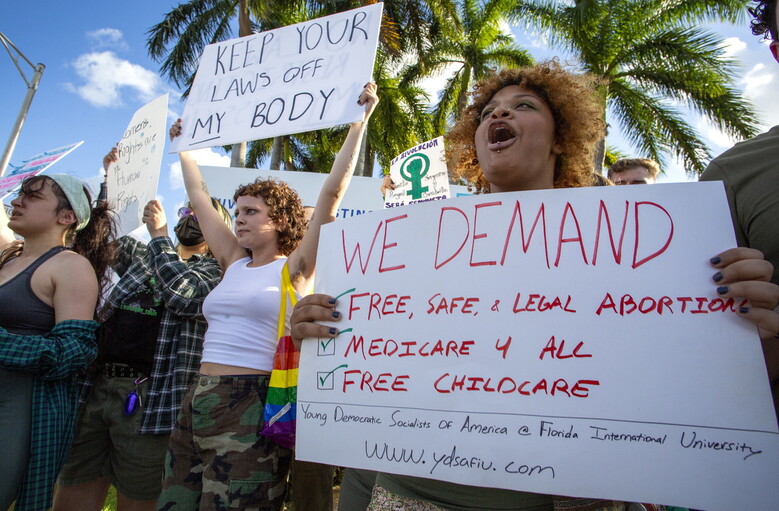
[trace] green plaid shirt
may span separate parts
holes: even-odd
[[[17,496],[15,511],[45,511],[50,507],[52,492],[57,474],[64,462],[73,437],[76,416],[78,392],[75,375],[86,368],[96,356],[95,334],[99,324],[93,321],[67,320],[56,324],[50,332],[44,335],[14,335],[0,327],[0,368],[29,372],[36,374],[33,387],[32,410],[31,448],[27,470]]]
[[[202,305],[207,295],[220,282],[222,273],[217,261],[211,257],[194,255],[187,262],[180,259],[169,237],[155,237],[147,245],[126,235],[118,240],[119,258],[114,268],[120,279],[111,291],[99,315],[99,319],[103,320],[118,306],[145,287],[152,277],[156,280],[155,297],[163,302],[165,307],[161,319],[147,394],[143,407],[143,414],[138,433],[143,434],[169,434],[172,430],[181,405],[183,395],[199,369],[203,342],[207,324],[202,314]],[[83,381],[81,401],[85,401],[92,386],[93,376],[88,375]]]

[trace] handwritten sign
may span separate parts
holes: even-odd
[[[396,189],[387,191],[384,207],[388,208],[423,202],[446,199],[450,197],[450,191],[444,149],[444,137],[438,137],[432,140],[424,142],[403,152],[391,161],[390,174]]]
[[[165,94],[137,110],[124,133],[118,145],[118,160],[109,166],[107,173],[107,187],[109,203],[117,213],[117,230],[119,235],[125,235],[142,225],[143,208],[150,200],[155,199],[167,130],[167,113],[168,95]]]
[[[291,171],[265,170],[206,166],[201,166],[200,169],[211,195],[217,198],[229,211],[233,211],[235,207],[233,196],[236,189],[241,185],[249,183],[258,178],[271,178],[278,179],[287,183],[298,193],[304,206],[315,206],[323,183],[328,175],[318,173]],[[337,213],[337,218],[347,218],[368,213],[382,208],[382,200],[380,190],[380,180],[373,178],[357,176],[353,176]],[[453,186],[459,193],[468,194],[465,186]]]
[[[356,103],[363,85],[371,80],[382,11],[382,2],[372,5],[253,35],[210,45],[204,50],[182,118],[184,133],[172,143],[171,152],[229,144],[314,130],[362,120],[364,109]]]
[[[18,167],[10,166],[14,169],[9,173],[0,179],[0,197],[5,197],[11,193],[20,186],[23,180],[39,174],[61,159],[83,143],[82,141],[59,148],[43,152],[25,161]]]
[[[474,196],[376,212],[323,227],[320,243],[316,290],[338,297],[338,337],[305,341],[300,363],[297,454],[300,459],[476,485],[549,494],[649,502],[711,510],[774,508],[779,499],[775,478],[779,470],[779,438],[763,356],[754,325],[732,313],[743,302],[716,295],[709,258],[735,244],[722,183],[687,183],[666,185],[555,190]]]

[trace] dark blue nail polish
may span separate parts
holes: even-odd
[[[332,328],[329,328],[329,334],[331,335],[335,335],[337,334],[337,330],[338,329],[330,327]]]
[[[330,298],[328,301],[329,305],[330,303],[331,305],[336,303],[336,298]]]
[[[729,288],[727,287],[729,286],[721,286],[717,288],[717,293],[722,295],[727,293]]]
[[[712,278],[714,282],[719,282],[721,279],[722,281],[723,276],[721,272],[716,272],[712,277]]]
[[[739,312],[743,314],[745,314],[749,312],[749,308],[747,307],[741,306],[743,307],[739,307]]]
[[[337,319],[338,318],[340,317],[340,312],[336,311],[333,311],[332,313],[332,317]]]
[[[720,263],[721,262],[721,258],[717,256],[714,257],[710,259],[710,263],[713,265],[716,265]]]

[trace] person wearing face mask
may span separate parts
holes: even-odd
[[[205,242],[194,211],[188,206],[179,210],[180,219],[174,229],[178,242],[175,246],[169,236],[165,215],[160,202],[152,199],[144,208],[143,220],[152,239],[147,245],[127,235],[118,240],[117,255],[113,268],[119,278],[99,310],[98,357],[83,381],[77,434],[67,461],[60,474],[53,510],[101,510],[110,485],[117,487],[118,511],[155,509],[160,490],[168,439],[176,419],[184,392],[199,368],[206,323],[202,315],[202,301],[221,279],[221,270]],[[212,204],[227,225],[231,227],[230,213],[212,197]],[[117,157],[115,148],[103,161],[106,168]]]

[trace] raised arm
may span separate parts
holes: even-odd
[[[367,123],[379,100],[376,91],[376,85],[368,82],[363,89],[357,102],[365,107],[363,119],[351,124],[346,138],[334,161],[330,173],[323,184],[307,231],[297,249],[290,254],[288,262],[293,282],[298,292],[303,294],[308,290],[314,273],[321,226],[335,220],[337,210],[343,198],[355,168],[363,137],[367,128]]]
[[[207,244],[222,268],[225,269],[235,261],[247,255],[246,251],[239,245],[235,236],[211,203],[211,197],[196,161],[190,151],[183,151],[179,153],[185,186],[191,206],[197,216],[199,225]],[[182,133],[181,118],[170,129],[171,140]]]

